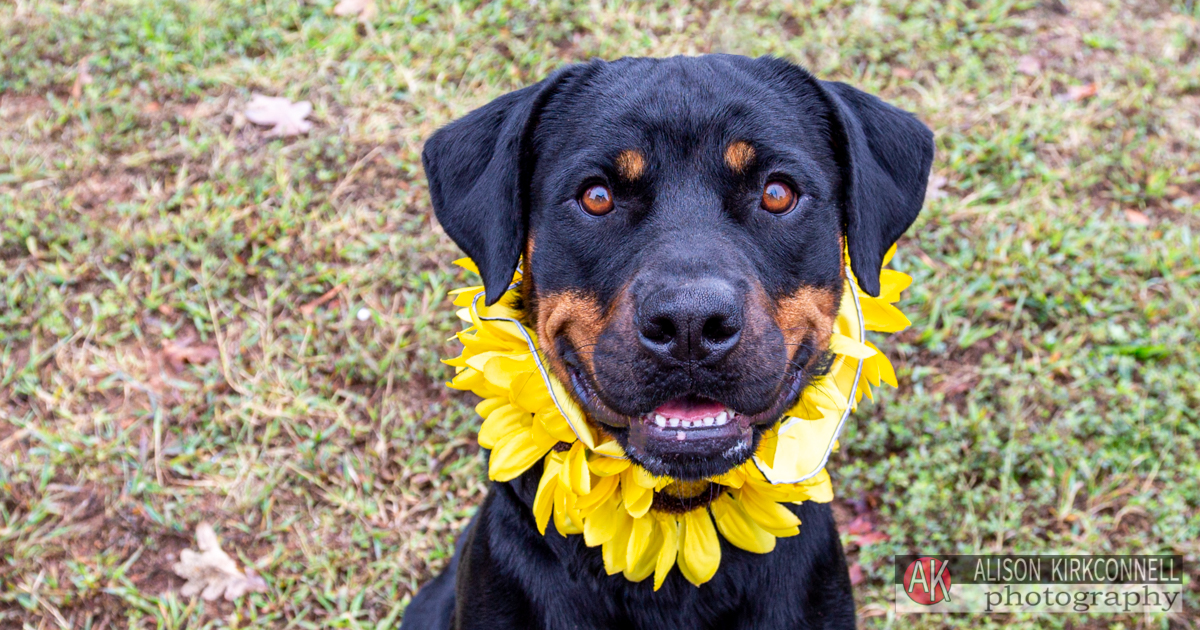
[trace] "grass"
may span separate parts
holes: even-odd
[[[0,8],[0,627],[395,627],[413,590],[445,564],[453,541],[487,488],[469,400],[442,387],[454,323],[445,292],[463,280],[449,263],[458,253],[433,221],[418,158],[422,139],[440,125],[565,63],[599,57],[727,52],[781,55],[917,112],[937,132],[936,186],[894,264],[917,278],[903,305],[915,326],[880,343],[895,359],[903,387],[856,414],[831,465],[842,521],[860,512],[891,538],[862,548],[843,537],[865,577],[855,593],[865,627],[1200,628],[1200,357],[1200,7],[1182,1],[1012,0],[617,3],[382,1],[367,25],[333,14],[331,0],[18,2]],[[1178,553],[1191,563],[1185,614],[1171,617],[894,617],[890,602],[890,554],[913,551]],[[227,549],[266,577],[270,590],[229,603],[182,599],[170,568],[202,519],[215,523]],[[274,140],[240,113],[253,92],[313,102],[315,128],[305,136]]]

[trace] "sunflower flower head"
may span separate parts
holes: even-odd
[[[483,399],[475,409],[484,420],[478,435],[479,445],[490,450],[488,475],[494,481],[511,481],[542,461],[543,469],[532,508],[538,530],[544,535],[551,521],[558,535],[582,535],[587,546],[600,547],[606,572],[638,583],[651,577],[656,591],[674,567],[692,584],[699,586],[714,576],[721,562],[719,537],[748,552],[770,553],[778,538],[798,535],[802,523],[785,504],[832,501],[833,490],[825,465],[848,414],[882,382],[897,387],[895,372],[885,355],[865,337],[865,331],[898,332],[911,323],[895,305],[912,278],[891,269],[882,270],[880,297],[874,298],[857,291],[857,280],[847,264],[845,290],[829,348],[835,357],[830,371],[810,384],[779,423],[765,431],[754,458],[723,474],[695,483],[654,476],[630,461],[617,441],[592,425],[567,390],[547,368],[538,350],[535,332],[521,324],[521,314],[511,307],[521,275],[516,274],[508,295],[490,307],[482,304],[483,286],[469,286],[452,292],[458,316],[467,325],[457,336],[463,352],[445,362],[456,369],[449,387],[473,392]],[[478,275],[478,270],[468,258],[455,263]],[[886,266],[894,252],[894,245],[884,260]]]

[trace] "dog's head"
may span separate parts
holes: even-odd
[[[423,159],[435,212],[444,229],[479,266],[489,305],[500,299],[523,259],[522,307],[556,376],[570,386],[590,419],[620,441],[634,461],[653,473],[693,480],[722,473],[750,458],[762,430],[779,419],[813,377],[828,367],[828,345],[841,296],[846,249],[862,290],[877,296],[883,255],[915,219],[922,205],[933,152],[932,133],[911,115],[844,84],[818,81],[802,69],[778,59],[714,55],[696,58],[630,59],[565,67],[540,83],[501,97],[437,132],[426,144]]]

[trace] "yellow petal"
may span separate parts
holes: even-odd
[[[519,476],[545,455],[547,449],[537,445],[530,436],[528,431],[512,433],[498,441],[490,456],[489,463],[489,477],[496,481],[509,481]]]
[[[882,264],[884,266],[888,265],[894,256],[897,250],[897,243],[893,243],[885,253]]]
[[[901,298],[901,292],[910,286],[913,280],[910,276],[901,272],[889,269],[882,269],[880,277],[880,281],[881,289],[879,298],[889,303],[895,303]]]
[[[597,454],[616,459],[625,460],[626,456],[623,449],[615,439],[610,439],[596,444],[593,452]]]
[[[823,469],[811,479],[803,483],[804,489],[808,500],[819,503],[827,503],[832,501],[834,497],[831,479],[827,471]]]
[[[720,498],[712,504],[712,512],[716,520],[717,527],[723,537],[736,547],[755,553],[767,553],[773,550],[776,544],[776,537],[763,529],[748,516],[738,502],[726,495]]]
[[[538,486],[532,508],[539,533],[545,534],[546,527],[553,512],[554,500],[554,493],[557,486],[557,473],[561,465],[561,458],[556,458],[556,453],[551,453],[545,459],[544,463],[545,469]]]
[[[625,508],[633,518],[640,518],[650,509],[653,499],[653,491],[638,484],[634,479],[641,467],[635,466],[629,466],[621,475],[621,487],[623,495],[623,501]]]
[[[535,443],[549,450],[560,442],[557,437],[549,433],[543,423],[537,421],[536,416],[534,416],[534,420],[529,428],[530,434]]]
[[[572,446],[567,456],[566,466],[567,466],[568,481],[573,493],[579,496],[583,496],[591,492],[591,476],[586,457],[586,449],[582,443],[577,441]]]
[[[613,538],[622,522],[621,517],[629,518],[624,511],[620,509],[619,500],[614,493],[605,503],[585,518],[583,532],[585,544],[591,548],[605,543]]]
[[[596,445],[595,437],[589,425],[585,415],[566,387],[551,374],[548,378],[550,388],[566,420],[579,440],[590,449],[595,449]]]
[[[640,466],[632,466],[631,469],[633,472],[632,481],[643,488],[655,488],[657,481],[653,475]]]
[[[557,409],[552,406],[540,411],[534,415],[534,424],[540,424],[548,435],[553,436],[558,441],[570,444],[576,441],[576,436],[561,414]]]
[[[489,351],[476,354],[467,358],[467,364],[473,369],[481,373],[485,371],[487,363],[492,359],[496,357],[502,356],[500,352],[496,351]]]
[[[580,497],[576,502],[576,509],[585,516],[611,498],[616,501],[616,506],[619,511],[626,512],[621,507],[621,495],[619,491],[619,476],[598,478],[592,485],[592,490],[587,495]]]
[[[882,352],[877,355],[862,361],[862,377],[866,382],[864,383],[860,381],[860,389],[865,389],[870,397],[870,386],[878,387],[880,383],[880,372],[878,360],[882,356]],[[874,349],[874,345],[867,342]]]
[[[680,538],[678,562],[681,572],[688,581],[697,586],[709,581],[715,573],[719,565],[721,557],[720,546],[712,519],[706,509],[698,509],[684,513],[679,531]]]
[[[511,382],[509,398],[514,404],[532,413],[553,409],[552,401],[539,372],[533,370],[514,376]]]
[[[626,566],[628,545],[632,529],[633,520],[624,510],[616,509],[616,517],[619,521],[614,536],[602,545],[602,557],[604,562],[605,570],[608,575],[613,575],[624,570]]]
[[[911,323],[905,315],[894,306],[880,299],[873,298],[864,294],[859,297],[864,319],[865,330],[889,333],[898,332],[908,327]]]
[[[776,451],[778,443],[778,433],[775,427],[764,432],[759,444],[756,454],[759,458],[770,466],[775,466],[774,462],[776,457]],[[803,401],[803,399],[797,403],[798,407]],[[793,415],[789,409],[788,415]]]
[[[463,257],[453,261],[452,264],[460,267],[477,275],[479,275],[479,270],[473,260],[468,257]]]
[[[629,460],[623,459],[618,459],[593,453],[588,456],[588,466],[592,473],[598,476],[605,477],[619,474],[628,468],[631,464]]]
[[[831,378],[840,394],[847,400],[853,389],[859,364],[868,360],[862,360],[844,356],[839,356],[835,360],[828,377]],[[832,415],[839,418],[844,407],[838,406]],[[856,394],[854,404],[861,397]]]
[[[656,523],[656,519],[650,515],[646,515],[633,521],[627,552],[626,566],[624,570],[625,577],[631,581],[638,582],[644,579],[654,572],[657,560],[663,544],[663,535]]]
[[[657,591],[663,584],[671,568],[676,562],[678,550],[679,528],[677,519],[672,515],[662,518],[659,522],[662,540],[661,547],[657,555],[657,561],[654,567],[654,590]]]
[[[775,532],[789,532],[800,525],[800,519],[784,506],[764,496],[753,486],[747,485],[740,490],[736,496],[747,515],[766,531],[782,535]]]
[[[537,368],[529,355],[519,358],[497,354],[488,360],[483,371],[486,380],[495,387],[511,391],[513,387],[514,380],[518,375],[533,374]]]
[[[483,292],[485,286],[481,285],[475,285],[473,286],[469,286],[453,289],[448,291],[448,295],[456,297],[465,294],[477,294]]]
[[[578,509],[578,501],[579,497],[574,492],[567,488],[564,493],[564,505],[567,517],[568,533],[573,534],[581,534],[584,520],[582,515]]]
[[[833,333],[830,339],[830,350],[837,354],[851,357],[859,359],[865,359],[876,354],[875,350],[865,344],[859,342],[852,338],[838,333]]]
[[[871,383],[877,385],[881,381],[894,387],[898,387],[898,383],[894,369],[889,359],[880,350],[877,355],[868,361],[878,376],[878,380]],[[878,351],[878,348],[868,342],[870,346]]]
[[[506,405],[508,401],[502,397],[495,398],[486,398],[475,406],[475,412],[485,419],[494,411]]]
[[[836,380],[829,375],[825,375],[814,380],[804,391],[801,398],[808,407],[813,408],[835,410],[841,412],[848,405],[848,401],[837,385]]]
[[[482,394],[479,390],[482,385],[486,383],[481,373],[476,370],[469,369],[458,372],[447,385],[453,389],[468,391],[473,391],[485,398],[490,396]]]
[[[744,482],[744,477],[739,468],[735,468],[719,476],[709,479],[713,482],[729,488],[740,488]],[[762,443],[760,440],[760,453]]]
[[[482,424],[478,437],[479,444],[484,448],[493,449],[508,436],[517,433],[528,433],[532,416],[526,412],[510,405],[504,405],[491,412]],[[495,460],[495,454],[491,457]]]
[[[574,497],[569,488],[560,482],[556,485],[554,495],[554,511],[553,516],[556,529],[560,535],[578,534],[582,531],[572,519],[572,514],[574,506]]]

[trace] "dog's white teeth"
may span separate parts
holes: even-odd
[[[703,420],[703,424],[705,427],[709,427],[714,425],[716,420],[712,417],[705,417]]]
[[[715,424],[718,426],[722,426],[728,423],[729,417],[725,411],[721,411],[715,418]]]
[[[686,439],[686,435],[684,431],[680,431],[676,433],[676,438],[678,441],[682,441]]]
[[[663,416],[659,414],[656,414],[654,420],[657,426],[664,429],[667,425],[667,419]]]
[[[668,421],[668,425],[671,427],[679,427],[681,423],[680,419],[676,418],[670,418]]]

